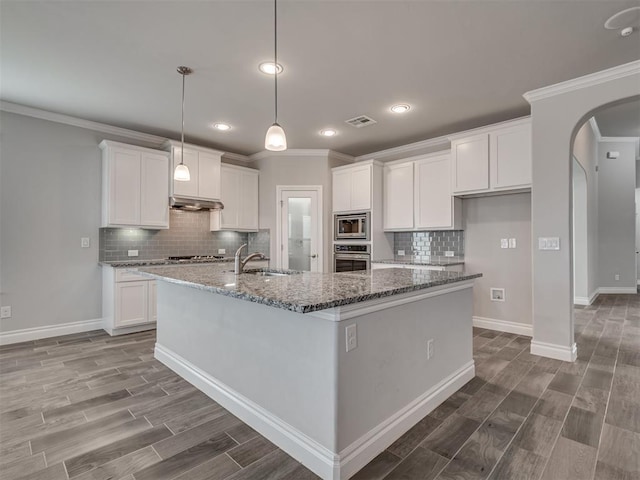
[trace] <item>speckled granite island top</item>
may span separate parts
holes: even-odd
[[[396,257],[392,259],[374,260],[371,263],[397,264],[404,265],[429,266],[443,266],[464,265],[464,260],[458,257],[431,258],[430,260],[425,260],[420,257],[406,256],[402,257]]]
[[[410,269],[394,268],[357,272],[327,273],[295,272],[290,275],[265,277],[246,273],[237,276],[229,269],[229,265],[207,264],[198,265],[150,267],[138,268],[138,273],[170,282],[300,313],[307,313],[447,284],[455,283],[481,277],[483,274],[414,270]],[[262,271],[276,271],[266,269]]]

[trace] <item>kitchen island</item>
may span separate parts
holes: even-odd
[[[302,273],[280,276],[249,273],[235,275],[222,265],[140,267],[139,273],[161,280],[158,284],[158,330],[155,354],[158,359],[324,479],[348,479],[474,376],[472,349],[472,285],[478,274],[427,271],[395,268],[372,271],[331,274]]]

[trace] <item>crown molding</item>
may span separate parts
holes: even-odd
[[[599,127],[595,118],[596,117],[590,117],[589,122],[596,138],[596,141],[601,141],[603,137],[602,136]]]
[[[167,138],[139,132],[123,128],[56,113],[5,101],[0,101],[0,110],[10,113],[13,113],[40,119],[82,128],[102,133],[121,137],[160,147],[166,142]]]
[[[640,60],[636,60],[628,63],[566,81],[551,85],[527,92],[522,96],[530,103],[584,88],[593,86],[629,76],[640,74]]]
[[[448,136],[441,136],[391,148],[355,157],[355,162],[359,162],[367,160],[374,159],[382,161],[386,158],[398,155],[412,154],[420,150],[427,148],[442,147],[443,150],[450,148],[450,142]]]
[[[224,152],[222,156],[223,158],[244,163],[251,163],[252,161],[250,157],[245,155],[229,152]]]
[[[498,129],[505,127],[513,127],[522,125],[531,124],[531,115],[521,117],[492,124],[460,132],[457,132],[448,136],[448,140],[452,141],[456,139],[468,137],[483,134],[490,133]]]
[[[608,142],[631,143],[635,143],[639,141],[640,139],[639,137],[610,137],[606,136],[604,137],[600,137],[598,141],[601,142]]]
[[[335,151],[327,149],[288,149],[283,151],[271,151],[265,150],[256,153],[249,156],[250,161],[254,161],[268,158],[279,157],[297,156],[308,157],[329,157],[346,160],[352,162],[354,157]]]

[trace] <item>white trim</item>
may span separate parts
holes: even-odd
[[[61,114],[4,101],[0,101],[0,110],[7,112],[31,117],[68,125],[83,128],[102,133],[126,138],[142,142],[159,147],[163,146],[167,138],[139,132],[123,128]]]
[[[637,143],[640,139],[639,137],[612,137],[606,136],[601,138],[600,137],[599,142],[606,142],[633,143]]]
[[[475,377],[475,370],[474,361],[472,360],[434,386],[422,395],[378,425],[340,452],[338,456],[340,460],[340,479],[348,479],[361,469],[438,406],[468,382]]]
[[[331,158],[338,160],[343,161],[350,163],[354,163],[356,158],[351,155],[345,154],[344,153],[332,150],[328,150],[328,157]]]
[[[155,349],[155,358],[203,392],[322,478],[329,480],[347,479],[357,472],[414,425],[475,376],[474,361],[469,362],[384,421],[337,454],[314,440],[299,430],[205,372],[169,349],[157,343]]]
[[[599,294],[637,294],[637,287],[599,287]]]
[[[596,117],[590,117],[589,122],[591,126],[593,132],[596,138],[596,141],[601,141],[603,137],[602,136],[599,127],[595,118]]]
[[[588,297],[574,297],[574,304],[579,305],[588,306],[592,304],[598,296],[600,292],[599,293],[599,289],[597,289]]]
[[[442,150],[450,149],[450,142],[448,136],[445,135],[404,145],[366,154],[355,157],[355,162],[360,162],[373,159],[381,161],[385,158],[405,154],[409,155],[420,150],[428,148],[434,148],[442,146]]]
[[[356,164],[344,165],[331,168],[332,172],[338,171],[349,170],[353,169],[355,167],[363,167],[369,165],[377,165],[381,166],[385,165],[381,162],[377,160],[371,159],[367,160],[365,160],[361,161]]]
[[[435,152],[417,155],[397,160],[386,162],[383,166],[389,166],[398,165],[406,163],[419,161],[424,160],[428,160],[434,158],[445,156],[451,154],[451,148],[446,149]],[[411,230],[415,231],[415,228],[407,230]]]
[[[0,332],[0,345],[5,345],[59,336],[92,331],[103,329],[103,318],[89,320],[39,327]]]
[[[353,157],[349,155],[328,149],[289,149],[282,151],[270,151],[266,150],[250,155],[248,158],[252,161],[275,157],[299,156],[304,157],[314,157],[323,156],[341,159],[346,159],[349,161],[353,161]]]
[[[577,348],[574,342],[571,347],[532,340],[530,352],[532,354],[569,362],[575,362],[577,355]]]
[[[457,283],[452,286],[450,284],[433,287],[422,290],[416,290],[391,297],[384,297],[366,301],[308,313],[305,315],[335,322],[343,321],[378,311],[411,303],[433,297],[447,294],[462,290],[473,288],[474,282],[470,279]]]
[[[640,74],[640,61],[636,60],[628,63],[597,72],[534,90],[525,93],[523,96],[529,103],[577,90],[597,85],[618,79],[633,75]]]
[[[514,127],[527,124],[531,125],[531,116],[525,116],[509,120],[480,127],[451,134],[448,136],[449,140],[453,141],[460,138],[490,133],[498,129],[506,127]]]
[[[215,155],[224,156],[227,152],[221,150],[189,143],[185,143],[184,146],[191,149],[202,151]],[[181,142],[176,140],[168,139],[164,143],[163,147],[170,151],[174,148],[181,148]]]
[[[533,329],[532,325],[511,321],[489,318],[485,317],[473,316],[473,327],[481,328],[520,335],[532,337],[533,335]]]
[[[222,159],[237,161],[245,163],[251,163],[252,161],[250,157],[245,155],[240,154],[231,152],[224,152],[222,156]]]

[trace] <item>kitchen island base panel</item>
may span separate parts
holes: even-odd
[[[387,303],[378,300],[330,309],[312,314],[302,314],[212,293],[187,286],[160,281],[158,285],[158,336],[155,357],[190,382],[324,479],[341,480],[349,478],[474,376],[471,340],[472,282],[463,282],[443,288],[426,289],[389,297]],[[356,324],[358,347],[346,353],[345,327]],[[435,342],[434,357],[427,360],[427,342],[430,338]]]

